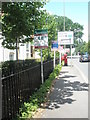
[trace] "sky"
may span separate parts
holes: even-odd
[[[84,41],[86,41],[87,43],[88,39],[88,2],[90,1],[86,0],[78,0],[80,1],[76,0],[68,0],[68,3],[67,0],[50,0],[45,6],[44,8],[51,14],[55,14],[60,16],[64,16],[64,4],[65,6],[65,16],[72,20],[74,23],[76,22],[80,24],[81,25],[83,25],[84,29],[83,33],[84,33],[83,37],[82,37]]]

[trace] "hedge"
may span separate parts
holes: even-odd
[[[14,73],[17,73],[23,70],[25,70],[34,66],[38,64],[39,64],[41,63],[37,60],[33,59],[25,59],[27,60],[23,60],[15,61],[17,60],[13,61],[6,61],[0,64],[2,64],[2,76],[5,76],[3,77],[10,75]]]

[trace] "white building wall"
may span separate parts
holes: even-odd
[[[25,44],[21,44],[23,45],[22,47],[20,43],[19,47],[20,45],[19,52],[19,59],[24,60],[25,60]]]
[[[26,59],[30,59],[31,57],[31,43],[30,42],[25,44],[25,53]],[[28,48],[27,49],[27,44],[28,44]],[[28,53],[28,58],[27,56]]]
[[[1,42],[2,44],[2,40],[0,40],[0,62],[3,61],[3,48]]]
[[[19,46],[19,59],[23,60],[28,59],[32,58],[31,57],[31,43],[30,42],[28,43],[21,44]],[[27,44],[28,44],[28,48],[27,49]],[[28,53],[28,57],[27,59],[27,55]]]
[[[11,51],[14,55],[13,61],[14,60],[16,60],[16,54],[15,50],[10,50],[6,48],[2,47],[1,42],[0,43],[0,62],[2,62],[10,60],[10,55]]]
[[[16,58],[16,54],[15,50],[10,50],[6,48],[3,47],[2,44],[3,39],[2,34],[0,31],[0,62],[4,62],[5,61],[10,60],[10,53],[13,53],[14,57],[13,60],[17,59]]]
[[[12,52],[14,56],[13,59],[14,60],[16,60],[16,54],[15,50],[10,50],[6,48],[4,48],[3,52],[4,50],[3,59],[4,57],[4,61],[10,60],[10,53]]]
[[[16,60],[16,50],[12,50],[2,47],[2,40],[0,40],[0,62],[2,62],[10,60],[10,53],[13,53],[14,57],[13,60]],[[28,51],[26,48],[26,43],[22,44],[25,46],[21,46],[21,43],[19,46],[19,59],[21,60],[30,59],[31,57],[31,44],[29,43],[28,42],[29,46]],[[28,57],[27,59],[27,55],[28,53]]]
[[[20,60],[31,59],[31,43],[29,42],[27,43],[22,43],[24,44],[20,43],[19,46],[19,58]],[[12,50],[5,48],[2,46],[2,41],[4,40],[0,40],[0,62],[2,62],[10,60],[10,53],[13,54],[13,60],[16,60],[16,50]],[[35,59],[40,58],[38,51],[37,53],[36,51],[34,56],[33,56]],[[0,33],[0,39],[2,37]],[[27,45],[27,44],[28,44],[29,45]],[[28,49],[27,47],[28,46]]]

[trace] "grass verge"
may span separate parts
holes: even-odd
[[[48,79],[41,85],[39,90],[32,95],[29,100],[29,102],[23,102],[25,103],[21,106],[20,111],[20,113],[17,118],[19,120],[21,120],[23,117],[23,120],[26,120],[28,118],[32,118],[32,117],[37,110],[39,107],[40,109],[41,104],[46,102],[46,98],[47,94],[49,91],[51,87],[52,83],[52,82],[59,74],[62,67],[63,66],[57,65],[53,71],[50,75]]]

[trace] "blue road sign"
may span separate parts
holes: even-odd
[[[58,43],[57,42],[53,42],[52,45],[52,49],[54,49],[58,48]]]

